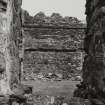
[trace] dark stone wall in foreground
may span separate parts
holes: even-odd
[[[83,77],[84,75],[84,80],[88,82],[92,87],[93,88],[94,88],[98,91],[100,91],[105,92],[105,53],[104,55],[105,51],[105,24],[104,26],[105,20],[105,1],[103,0],[96,0],[98,1],[92,0],[87,0],[86,8],[86,12],[87,18],[86,16],[87,22],[87,29],[88,27],[86,34],[85,46],[87,54],[88,54],[86,58],[85,56],[85,60],[84,65],[86,64],[86,69],[84,66],[83,73],[84,71]],[[87,81],[86,78],[85,71],[86,73],[88,69],[89,77],[87,74]]]
[[[86,96],[87,93],[87,97],[100,98],[100,99],[105,98],[104,96],[105,94],[105,1],[103,0],[86,0],[86,12],[87,18],[86,16],[87,24],[87,28],[85,42],[84,41],[85,52],[88,54],[85,57],[83,67],[83,77],[84,80],[81,87],[80,85],[79,87],[82,92],[82,96]],[[85,90],[84,92],[82,91]]]

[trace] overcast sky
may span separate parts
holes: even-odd
[[[22,8],[26,10],[30,13],[30,15],[34,16],[35,14],[41,11],[45,12],[46,15],[51,15],[51,13],[55,12],[59,13],[63,16],[71,16],[76,17],[82,20],[85,20],[85,13],[84,15],[85,11],[85,1],[87,0],[23,0]]]

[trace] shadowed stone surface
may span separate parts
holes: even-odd
[[[80,96],[84,98],[94,98],[98,99],[102,101],[105,100],[105,23],[105,1],[103,0],[86,0],[86,13],[87,17],[86,18],[87,22],[87,26],[85,42],[84,43],[85,51],[87,54],[84,59],[83,70],[83,81],[79,87],[78,96]]]

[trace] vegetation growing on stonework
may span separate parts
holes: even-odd
[[[24,24],[31,25],[29,24],[39,26],[39,28],[34,28],[28,29],[24,31],[24,37],[25,41],[24,45],[25,49],[29,49],[30,50],[26,52],[25,51],[24,60],[24,71],[26,77],[27,73],[29,74],[27,75],[33,75],[33,73],[37,73],[37,75],[43,75],[43,78],[46,77],[44,78],[48,77],[49,73],[56,75],[54,78],[57,78],[58,75],[62,75],[62,79],[66,79],[70,78],[74,80],[75,75],[76,76],[80,76],[82,67],[83,54],[79,49],[81,50],[83,47],[84,34],[84,30],[80,29],[72,29],[73,28],[83,28],[86,26],[80,20],[75,17],[68,17],[70,16],[63,17],[58,13],[52,13],[52,15],[50,16],[46,16],[44,12],[40,12],[38,13],[34,16],[33,17],[29,15],[30,14],[26,11],[24,11]],[[56,28],[57,27],[67,27],[72,28],[70,29],[54,29],[46,28],[48,29],[42,28],[41,27],[41,26],[46,27],[51,27],[51,26]],[[72,49],[75,52],[71,52]],[[32,50],[32,49],[36,51],[29,51]],[[31,77],[33,76],[29,76],[29,78]],[[44,50],[39,50],[42,49]]]

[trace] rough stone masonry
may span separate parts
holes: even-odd
[[[19,84],[19,72],[20,68],[19,57],[19,38],[21,35],[21,21],[20,17],[21,13],[21,8],[22,0],[0,0],[0,95],[9,95],[13,93],[14,91],[14,84],[15,86]]]
[[[105,0],[86,0],[86,12],[87,18],[86,16],[87,24],[87,28],[85,41],[84,45],[85,49],[85,51],[87,54],[85,57],[83,67],[83,80],[82,86],[79,86],[83,94],[80,96],[84,97],[84,95],[88,97],[101,99],[105,99]],[[82,88],[86,89],[85,90],[84,93]]]
[[[86,7],[86,12],[87,18],[86,16],[87,24],[87,29],[85,43],[85,48],[87,55],[85,58],[84,66],[83,71],[83,76],[84,80],[88,85],[91,91],[93,91],[93,92],[96,97],[101,96],[99,97],[104,97],[105,91],[105,1],[103,0],[87,0]],[[96,94],[98,95],[95,95]]]
[[[87,55],[85,58],[84,64],[83,67],[83,77],[85,86],[88,86],[88,93],[91,97],[96,98],[100,98],[101,96],[101,99],[105,97],[104,95],[105,91],[105,46],[105,29],[104,31],[105,25],[105,1],[103,0],[85,0],[87,1],[86,5],[87,23],[87,28],[85,42],[84,44]],[[12,94],[14,91],[14,86],[18,85],[19,83],[19,72],[20,68],[19,63],[19,38],[21,35],[21,21],[20,17],[21,13],[21,5],[22,1],[20,0],[0,0],[0,94],[6,95],[8,94]],[[90,91],[90,95],[89,93]]]
[[[81,74],[82,61],[81,57],[82,59],[83,53],[78,49],[82,48],[82,45],[85,34],[84,29],[84,24],[79,22],[79,20],[73,17],[67,17],[69,18],[68,21],[64,17],[58,18],[56,20],[56,15],[53,17],[47,17],[45,14],[43,18],[43,13],[40,12],[35,15],[34,17],[30,16],[28,12],[27,11],[23,11],[23,22],[23,28],[24,26],[23,33],[23,38],[24,42],[23,47],[24,45],[23,68],[23,76],[22,76],[24,80],[34,80],[39,77],[35,75],[42,75],[43,79],[42,77],[41,80],[47,79],[47,76],[50,74],[54,74],[55,76],[54,81],[55,79],[60,77],[57,75],[60,75],[62,79],[72,79]],[[52,79],[51,77],[50,81]]]

